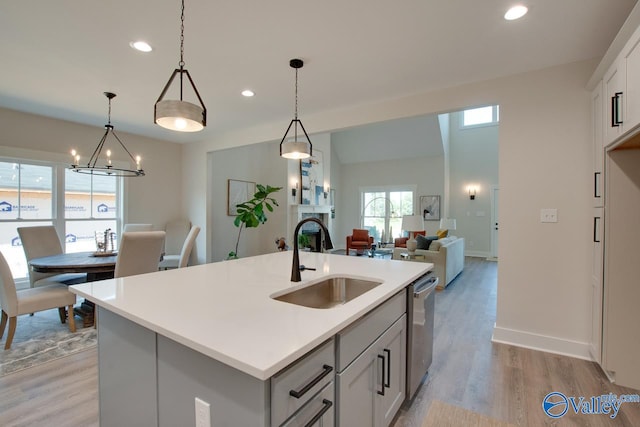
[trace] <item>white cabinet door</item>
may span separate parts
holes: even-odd
[[[602,341],[603,311],[603,250],[604,228],[604,209],[600,207],[593,210],[592,273],[591,283],[592,285],[592,322],[590,346],[590,352],[593,359],[599,363],[602,363]]]
[[[618,60],[612,66],[603,78],[603,89],[605,106],[604,129],[604,144],[608,145],[620,136],[624,131],[624,102],[626,81],[624,61]]]
[[[623,52],[626,65],[625,117],[624,118],[624,131],[629,130],[640,123],[640,29],[638,29],[627,44],[626,48]]]
[[[592,141],[593,163],[593,173],[592,194],[594,207],[604,206],[603,185],[604,176],[603,172],[604,158],[603,132],[604,104],[602,93],[602,82],[599,82],[592,94]]]

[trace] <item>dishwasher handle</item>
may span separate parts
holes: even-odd
[[[425,293],[429,293],[435,289],[439,282],[439,277],[430,277],[425,280],[420,281],[414,284],[414,290],[413,294],[414,298],[419,298],[423,297]]]

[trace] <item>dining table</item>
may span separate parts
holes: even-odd
[[[30,268],[35,272],[60,274],[69,273],[86,273],[88,282],[113,278],[115,269],[117,254],[116,252],[77,252],[75,253],[66,253],[36,258],[30,259],[29,264]],[[82,318],[84,328],[94,324],[94,316],[95,308],[92,302],[85,300],[80,306],[74,307],[74,313]]]

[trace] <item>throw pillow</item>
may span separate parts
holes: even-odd
[[[442,244],[440,241],[441,240],[434,240],[430,245],[430,250],[435,251],[439,251]]]
[[[437,230],[436,234],[440,240],[441,239],[447,237],[448,233],[448,229],[441,229]]]
[[[428,250],[433,241],[436,240],[431,238],[420,235],[417,235],[416,238],[417,245],[417,249],[419,249]]]

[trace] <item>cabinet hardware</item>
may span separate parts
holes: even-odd
[[[323,371],[300,390],[299,391],[295,390],[290,390],[289,395],[297,399],[298,399],[308,392],[312,388],[317,384],[327,375],[334,369],[330,366],[325,364],[323,367]]]
[[[306,424],[305,423],[305,427],[310,427],[312,426],[332,407],[333,403],[327,399],[323,399],[322,402],[323,402],[323,406],[319,412]]]
[[[600,241],[598,238],[598,234],[597,232],[598,228],[597,226],[600,219],[600,217],[594,217],[593,228],[593,242],[598,243],[600,243]]]
[[[384,379],[386,375],[385,372],[386,371],[385,366],[385,357],[381,355],[377,355],[378,359],[382,359],[382,371],[381,386],[381,390],[377,391],[377,394],[384,396],[385,394],[385,383]]]
[[[623,122],[620,118],[620,102],[623,92],[616,92],[612,99],[612,104],[611,108],[612,114],[612,121],[611,126],[616,127],[620,126]]]
[[[385,387],[390,388],[390,381],[391,367],[391,363],[390,361],[391,357],[391,353],[389,349],[385,349],[383,350],[387,355],[386,359],[387,365],[387,376],[386,380],[384,384]]]
[[[599,182],[598,178],[601,173],[602,172],[594,172],[594,197],[596,198],[600,198],[598,180]]]

